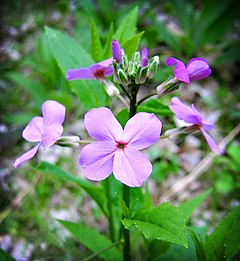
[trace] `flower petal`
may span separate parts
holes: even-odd
[[[194,58],[190,60],[186,66],[187,70],[188,73],[191,80],[191,81],[196,80],[200,80],[207,77],[211,74],[211,70],[208,63],[206,59],[202,58]]]
[[[147,147],[151,145],[156,142],[159,138],[161,132],[162,124],[160,120],[153,114],[152,113],[140,112],[135,115],[130,119],[128,121],[125,126],[122,140],[124,143],[128,143],[128,145],[132,148],[139,149],[139,150]]]
[[[224,152],[225,151],[218,146],[218,145],[210,135],[202,128],[200,128],[200,129],[206,140],[208,144],[212,151],[216,152],[220,154],[223,154]]]
[[[37,116],[38,117],[34,117],[25,128],[22,133],[23,138],[28,141],[31,142],[38,142],[42,140],[43,121],[43,117]]]
[[[17,168],[23,163],[28,160],[34,157],[38,150],[41,143],[38,144],[33,148],[30,150],[26,152],[21,156],[17,158],[13,164],[14,167]]]
[[[87,130],[90,136],[98,141],[112,141],[119,140],[122,135],[123,130],[119,122],[118,122],[110,109],[103,107],[99,107],[101,108],[95,108],[87,112],[84,119],[84,123]]]
[[[69,80],[86,79],[95,79],[95,77],[91,72],[89,69],[90,68],[80,68],[76,69],[72,69],[67,71],[66,75],[66,79]]]
[[[189,76],[186,68],[183,62],[173,57],[169,57],[168,59],[167,57],[166,64],[167,66],[171,66],[175,65],[174,70],[174,74],[175,76],[178,80],[186,83],[189,84],[190,82]]]
[[[85,146],[82,150],[80,154],[79,163],[83,168],[83,173],[87,178],[91,180],[98,181],[102,180],[106,178],[112,173],[113,167],[113,160],[114,154],[116,150],[116,145],[114,142],[102,141],[100,142],[95,142]]]
[[[118,149],[115,154],[113,164],[113,173],[116,179],[128,186],[131,187],[138,187],[142,186],[143,182],[149,177],[152,171],[152,165],[145,155],[137,150],[130,148],[126,147],[125,149]]]
[[[63,131],[63,126],[61,124],[57,123],[49,126],[48,127],[45,131],[42,138],[42,145],[44,148],[45,149],[49,147],[54,144],[61,135],[62,135]]]
[[[114,66],[110,66],[105,68],[104,69],[104,77],[108,77],[112,75],[113,75],[114,70],[113,67]]]
[[[112,56],[111,58],[108,59],[100,62],[96,64],[106,67],[107,67],[112,64],[113,60]]]
[[[64,121],[66,110],[65,106],[57,102],[52,100],[47,100],[49,101],[44,102],[42,106],[43,122],[43,135],[46,135],[45,131],[49,130],[49,127],[54,124],[62,124]]]
[[[169,106],[170,110],[175,114],[178,119],[183,120],[188,123],[199,125],[203,124],[202,123],[202,116],[199,111],[196,110],[196,108],[195,107],[191,107],[182,102],[179,98],[175,97],[174,96],[171,100],[171,104]],[[198,112],[197,114],[196,111]]]
[[[120,45],[118,41],[117,40],[113,40],[112,43],[112,55],[113,59],[114,59],[118,62],[116,63],[121,63],[122,61],[122,50]]]

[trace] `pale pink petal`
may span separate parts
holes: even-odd
[[[106,67],[107,67],[112,64],[113,58],[112,57],[108,59],[100,62],[96,64]]]
[[[35,117],[34,117],[25,128],[22,133],[23,138],[28,141],[31,142],[37,142],[41,141],[42,137],[43,123],[43,118],[39,116]]]
[[[51,100],[47,100],[49,101],[44,102],[42,106],[43,122],[43,134],[45,134],[45,131],[48,130],[50,125],[57,124],[62,124],[64,121],[66,110],[65,106],[64,106],[58,102]]]
[[[94,79],[95,77],[91,72],[89,69],[90,68],[80,68],[76,69],[72,69],[67,71],[66,75],[66,79],[69,80],[86,79]]]
[[[132,148],[139,149],[139,150],[147,147],[151,145],[157,141],[159,139],[161,131],[162,125],[161,121],[153,114],[144,112],[140,112],[135,115],[130,119],[128,121],[125,126],[123,134],[123,137],[121,141],[128,144]]]
[[[167,66],[171,66],[175,65],[174,70],[174,74],[176,78],[180,81],[184,82],[188,84],[190,83],[190,79],[186,68],[183,62],[173,57],[169,57],[168,59],[167,57],[166,64]]]
[[[117,147],[116,143],[107,141],[102,141],[100,142],[95,142],[85,146],[82,150],[80,154],[79,163],[83,168],[83,173],[87,178],[91,180],[98,181],[102,180],[106,178],[112,173],[113,167],[113,158]]]
[[[174,96],[171,100],[171,104],[169,106],[170,110],[175,114],[178,119],[183,120],[188,123],[199,125],[203,124],[202,123],[202,117],[199,111],[197,111],[195,107],[191,107],[182,102],[179,98],[175,97]]]
[[[123,130],[120,124],[116,119],[111,110],[105,107],[101,107],[99,108],[95,108],[87,112],[84,119],[84,123],[87,130],[90,136],[98,141],[113,141],[118,140],[121,138]]]
[[[225,151],[218,146],[218,145],[210,135],[202,128],[200,128],[200,129],[206,140],[208,144],[212,151],[216,152],[220,154],[223,154],[224,152]]]
[[[63,131],[63,126],[61,124],[57,123],[55,124],[53,124],[49,126],[48,125],[48,129],[46,129],[43,135],[42,140],[42,145],[44,148],[45,149],[49,147],[54,144],[61,135],[62,135]]]
[[[194,58],[190,60],[186,66],[187,70],[188,73],[191,80],[191,81],[196,80],[200,80],[207,77],[211,74],[211,70],[208,63],[206,59],[202,58]]]
[[[150,175],[152,171],[152,165],[150,161],[148,160],[146,156],[137,150],[130,148],[127,147],[123,149],[118,149],[115,154],[113,164],[113,173],[116,179],[128,186],[131,187],[139,187],[143,185],[143,182],[147,180]]]
[[[28,160],[34,157],[37,152],[40,145],[40,143],[38,144],[33,148],[30,150],[26,152],[21,156],[17,158],[13,164],[14,167],[17,168],[23,163]]]

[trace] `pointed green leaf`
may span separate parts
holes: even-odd
[[[95,62],[100,62],[103,58],[102,46],[101,43],[99,33],[98,33],[96,24],[93,19],[94,18],[90,17],[91,25],[91,40],[92,56]]]
[[[181,204],[180,204],[179,208],[180,210],[183,214],[187,222],[189,220],[193,213],[200,205],[208,196],[212,190],[213,189],[210,189],[203,192],[189,200]]]
[[[4,251],[0,248],[0,260],[3,261],[16,261],[16,259],[11,256],[6,252]]]
[[[122,256],[120,252],[118,251],[116,247],[111,247],[113,244],[107,237],[93,229],[85,226],[82,224],[74,223],[62,220],[58,220],[72,235],[84,245],[95,253],[97,252],[101,252],[103,252],[98,255],[106,260],[112,261],[113,260],[120,261],[122,260]],[[101,251],[105,249],[106,251]]]
[[[144,33],[144,31],[142,32],[137,34],[133,36],[133,37],[126,41],[122,44],[122,48],[124,49],[125,53],[128,56],[129,60],[132,56],[132,55],[138,48],[139,43],[141,38]]]
[[[133,37],[136,31],[137,18],[138,12],[138,8],[137,6],[134,10],[127,15],[118,28],[114,36],[114,38],[118,40],[120,43],[124,42],[130,38]]]
[[[107,199],[105,195],[104,190],[100,187],[99,187],[94,184],[81,179],[72,175],[71,174],[64,171],[60,168],[55,165],[47,163],[48,162],[41,162],[39,166],[35,169],[44,173],[49,173],[65,181],[72,182],[78,185],[83,189],[90,195],[92,199],[96,201],[96,202],[102,210],[105,215],[108,216],[108,211],[106,205]]]
[[[72,69],[83,67],[87,67],[94,63],[94,62],[90,56],[83,47],[72,38],[61,31],[46,27],[45,29],[46,35],[49,41],[52,51],[59,66],[63,74],[66,75],[67,70]],[[98,81],[94,80],[77,80],[71,81],[69,83],[73,92],[79,97],[82,103],[87,110],[93,107],[97,107],[101,106],[106,105],[106,95],[102,86]]]
[[[176,207],[172,206],[168,203],[164,203],[157,207],[152,207],[141,211],[132,219],[125,219],[122,221],[126,229],[130,229],[133,226],[137,228],[144,236],[145,238],[150,239],[156,239],[178,244],[182,245],[187,248],[188,244],[187,237],[187,232],[183,215]]]
[[[104,47],[103,54],[104,59],[112,56],[111,44],[113,40],[113,38],[114,26],[112,22],[110,25],[108,36]]]
[[[236,208],[223,219],[223,220],[210,235],[206,239],[204,247],[206,253],[207,261],[233,260],[235,255],[240,251],[240,206]]]

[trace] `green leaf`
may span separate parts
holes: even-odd
[[[113,35],[114,29],[113,23],[111,23],[110,26],[108,35],[104,48],[103,53],[103,57],[106,58],[111,57],[112,55],[111,44],[113,39]]]
[[[46,37],[47,36],[53,53],[58,64],[63,74],[66,75],[67,70],[72,69],[83,67],[87,67],[94,63],[94,62],[90,56],[82,46],[78,43],[71,37],[60,31],[45,26]],[[94,80],[77,80],[68,82],[69,83],[73,92],[78,96],[87,110],[93,107],[98,107],[106,105],[106,95],[104,91],[103,87],[98,81]]]
[[[4,251],[0,248],[0,260],[3,261],[16,261],[16,259],[11,256],[6,252]]]
[[[129,113],[127,109],[125,108],[123,109],[119,112],[117,113],[116,117],[118,121],[119,121],[123,128],[125,126],[126,122],[127,122],[129,117]]]
[[[187,222],[189,220],[193,213],[200,205],[208,196],[212,190],[213,189],[210,189],[203,192],[184,203],[180,204],[179,209],[183,214]]]
[[[130,59],[135,51],[138,49],[138,46],[141,38],[144,33],[144,31],[143,31],[139,33],[133,36],[133,37],[126,41],[122,44],[122,48],[124,49],[125,53],[128,57]]]
[[[118,28],[114,36],[114,38],[118,40],[121,43],[126,41],[130,38],[133,37],[136,31],[137,18],[138,12],[138,8],[137,6],[134,10],[127,15]]]
[[[102,234],[91,228],[87,227],[82,224],[79,224],[66,221],[62,220],[58,220],[72,235],[84,245],[95,253],[102,250],[106,249],[107,250],[98,255],[106,260],[113,261],[111,260],[118,261],[122,260],[122,256],[120,252],[118,251],[116,247],[111,247],[113,243],[105,236]]]
[[[206,261],[206,257],[204,248],[204,244],[202,239],[198,233],[198,235],[192,230],[189,231],[192,239],[194,243],[196,249],[196,253],[198,261]]]
[[[91,27],[91,40],[92,56],[95,62],[99,62],[103,59],[103,55],[102,47],[99,34],[98,33],[97,29],[96,24],[93,19],[94,18],[90,17]]]
[[[129,229],[134,226],[143,234],[145,238],[150,239],[156,239],[178,244],[182,245],[187,248],[188,244],[187,237],[187,232],[185,224],[183,215],[176,207],[172,206],[168,203],[164,203],[157,207],[151,207],[138,212],[132,220],[128,219],[125,219],[122,221],[126,229]]]
[[[44,173],[49,173],[64,181],[66,181],[74,183],[78,185],[83,189],[90,195],[93,200],[95,200],[105,215],[108,216],[108,211],[106,205],[107,199],[105,195],[104,190],[100,187],[99,187],[94,184],[78,178],[64,171],[60,168],[55,165],[50,164],[46,162],[41,162],[39,166],[35,169]]]
[[[211,234],[210,236],[207,236],[204,247],[206,253],[207,261],[233,260],[235,255],[240,251],[240,221],[239,223],[240,217],[240,206],[235,208],[231,213],[227,215]]]
[[[152,99],[148,101],[139,106],[137,110],[139,112],[145,112],[154,113],[160,116],[165,115],[165,116],[169,116],[173,115],[172,111],[169,108],[169,107],[163,104],[162,103],[159,99]]]

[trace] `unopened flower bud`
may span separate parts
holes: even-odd
[[[77,136],[61,136],[56,142],[57,145],[65,147],[77,147],[79,146],[80,138]]]
[[[106,81],[102,83],[104,83],[104,86],[105,90],[110,97],[117,96],[120,94],[120,93],[117,87],[110,81]]]
[[[145,82],[148,76],[148,73],[149,69],[146,65],[146,67],[141,68],[139,73],[136,77],[135,82],[137,84],[141,84]]]
[[[157,70],[157,68],[159,64],[160,63],[159,58],[158,56],[154,56],[149,62],[149,70],[150,72],[148,78],[151,78],[149,79],[153,78]]]
[[[125,86],[127,86],[129,83],[128,77],[125,71],[121,69],[119,69],[117,74],[118,76],[119,83]]]
[[[120,45],[118,41],[117,40],[113,40],[112,43],[112,56],[114,60],[116,60],[117,63],[122,63],[122,50]]]
[[[133,53],[132,60],[134,63],[139,63],[141,58],[140,56],[140,52],[138,50],[137,52]]]
[[[125,71],[128,67],[128,59],[126,55],[123,55],[122,58],[122,66]]]
[[[157,87],[157,91],[158,95],[163,96],[172,92],[178,89],[179,87],[180,82],[177,80],[178,79],[174,77],[172,78],[171,79],[167,81],[162,83],[162,84]]]
[[[147,48],[143,48],[142,52],[141,53],[142,58],[141,65],[143,67],[147,66],[149,62],[148,55],[148,49]]]

